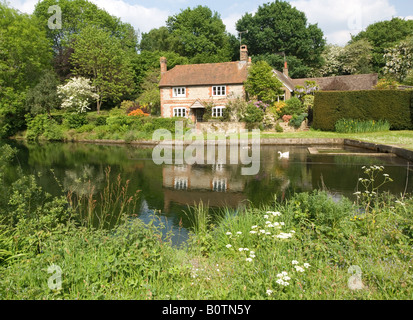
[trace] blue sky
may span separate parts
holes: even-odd
[[[413,19],[413,5],[411,0],[292,0],[288,0],[292,5],[305,13],[310,23],[317,23],[324,33],[328,43],[343,45],[349,40],[351,34],[355,34],[364,29],[370,24],[379,21],[388,20],[394,17],[402,17],[408,19]],[[237,1],[217,0],[200,1],[196,0],[90,0],[113,15],[120,17],[124,21],[130,23],[139,31],[146,32],[153,28],[157,28],[165,24],[167,17],[178,13],[183,9],[200,5],[204,5],[219,13],[230,33],[236,34],[235,22],[247,12],[254,13],[259,6],[270,1],[254,0],[241,0]],[[31,13],[38,0],[9,0],[10,5],[25,13]]]

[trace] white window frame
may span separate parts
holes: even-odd
[[[174,180],[174,189],[177,190],[187,190],[188,188],[188,178],[186,177],[176,177]]]
[[[184,107],[177,107],[173,108],[173,117],[186,117],[184,118],[188,117],[188,109]]]
[[[186,87],[173,87],[173,97],[175,98],[179,98],[186,97]]]
[[[226,86],[213,86],[212,89],[212,95],[215,96],[226,96],[227,94],[226,90]]]
[[[216,192],[226,192],[227,190],[227,179],[223,178],[214,178],[212,182],[212,190]]]
[[[223,116],[223,112],[225,108],[225,106],[215,106],[217,107],[212,107],[212,117],[214,118],[218,118]]]

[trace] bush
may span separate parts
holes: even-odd
[[[278,122],[275,127],[276,132],[281,133],[284,131],[280,124]]]
[[[101,126],[106,125],[106,123],[107,117],[105,116],[98,116],[95,121],[95,126]]]
[[[293,115],[289,122],[289,125],[297,129],[298,129],[308,116],[308,114],[307,113],[303,113],[299,115]]]
[[[296,97],[292,97],[292,98],[286,101],[286,105],[283,109],[282,107],[282,115],[288,114],[290,115],[301,114],[307,110],[304,110],[302,102]]]
[[[65,113],[63,117],[63,125],[68,128],[71,129],[75,129],[79,128],[88,123],[88,121],[85,113]]]
[[[45,128],[43,135],[44,138],[50,141],[62,141],[64,138],[63,130],[61,126],[55,121],[53,119],[49,119]]]
[[[76,130],[77,133],[91,132],[96,127],[92,124],[87,124],[77,129]]]
[[[251,125],[257,123],[262,122],[262,121],[264,117],[264,112],[259,108],[252,104],[248,104],[246,111],[242,119],[243,122],[246,122],[249,127],[251,127]]]
[[[357,119],[361,121],[373,120],[378,121],[385,118],[389,123],[392,130],[403,130],[413,128],[411,104],[412,95],[412,91],[390,90],[365,90],[363,91],[317,92],[315,95],[313,114],[313,128],[323,130],[334,131],[336,122],[342,119]]]

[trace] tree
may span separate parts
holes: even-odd
[[[384,55],[386,49],[393,47],[399,42],[413,33],[413,20],[406,20],[399,18],[394,18],[387,21],[381,21],[370,25],[363,31],[352,37],[350,43],[352,43],[362,39],[368,40],[371,44],[373,48],[373,54],[372,61],[374,72],[380,72],[385,65]]]
[[[337,76],[342,74],[343,67],[343,63],[340,57],[343,55],[344,47],[337,45],[330,44],[326,46],[326,47],[322,55],[324,62],[322,66],[319,70],[320,73],[319,76],[327,77],[328,76]]]
[[[173,40],[174,46],[174,51],[181,55],[189,58],[192,63],[219,62],[229,61],[232,55],[232,52],[229,39],[229,35],[227,34],[225,25],[217,12],[212,12],[207,6],[198,6],[194,9],[188,8],[173,16],[168,17],[166,24],[168,30]]]
[[[408,75],[409,71],[413,68],[413,37],[409,37],[390,49],[386,49],[384,54],[385,66],[383,69],[383,74],[390,76],[399,82],[403,82]]]
[[[283,93],[281,89],[282,85],[276,76],[274,76],[273,70],[267,62],[263,61],[258,61],[251,66],[249,70],[249,74],[247,79],[245,83],[245,90],[250,98],[255,98],[264,102],[265,103],[271,103],[278,99],[276,98]]]
[[[133,72],[128,54],[123,49],[120,40],[111,36],[109,32],[93,26],[88,26],[83,29],[80,34],[75,36],[73,46],[74,52],[70,58],[75,66],[73,70],[74,74],[90,78],[98,96],[97,100],[97,111],[100,112],[102,102],[110,99],[115,102],[119,102],[124,96],[130,94],[134,90]]]
[[[288,2],[276,0],[277,1],[260,6],[255,14],[246,13],[236,24],[236,30],[241,31],[249,30],[243,36],[243,43],[248,45],[249,52],[253,55],[275,55],[283,53],[287,56],[293,56],[302,61],[305,66],[313,68],[319,67],[322,61],[321,57],[325,44],[322,31],[316,25],[308,24],[307,19],[304,13],[291,6]]]
[[[80,113],[86,112],[89,108],[89,106],[92,100],[96,100],[100,97],[95,92],[95,88],[91,85],[90,80],[82,77],[74,77],[69,80],[65,85],[58,86],[57,91],[59,95],[62,100],[61,108],[66,109],[73,109]]]
[[[54,59],[54,67],[61,80],[65,80],[73,76],[70,72],[73,68],[70,57],[73,52],[73,41],[77,34],[81,33],[84,28],[88,26],[93,26],[99,29],[107,31],[114,38],[119,40],[123,50],[128,52],[132,56],[137,54],[138,40],[137,34],[133,27],[128,23],[124,23],[118,18],[99,8],[97,5],[86,0],[42,0],[37,3],[33,15],[39,20],[42,27],[53,45]],[[53,5],[59,5],[62,15],[61,28],[48,28],[49,20],[53,15],[47,10]]]
[[[142,84],[143,92],[138,98],[139,105],[143,106],[150,110],[151,114],[155,115],[160,113],[160,93],[159,89],[160,73],[158,69],[155,69],[149,72],[148,72]]]
[[[54,72],[50,70],[46,70],[40,80],[38,84],[33,88],[28,91],[26,101],[26,108],[31,114],[35,115],[43,113],[46,113],[50,116],[51,111],[56,108],[60,107],[61,101],[57,93],[57,89],[59,82]]]
[[[36,84],[43,69],[48,68],[51,64],[51,54],[50,43],[47,39],[44,31],[40,29],[36,20],[25,14],[19,14],[16,10],[9,8],[5,5],[0,3],[0,85],[5,86],[12,87],[16,90],[23,90]]]
[[[25,115],[25,99],[27,90],[37,84],[43,69],[49,68],[52,56],[49,42],[44,31],[40,29],[36,20],[26,14],[22,14],[0,2],[0,137],[7,137],[24,128],[25,124],[24,113]]]
[[[360,39],[362,40],[355,41],[347,45],[341,53],[339,57],[341,61],[342,65],[342,74],[366,74],[372,72],[373,68],[372,63],[372,56],[373,48],[369,41],[364,39]]]
[[[174,45],[178,40],[172,36],[167,27],[163,26],[159,28],[150,30],[148,33],[142,33],[141,41],[139,46],[141,51],[174,51]]]

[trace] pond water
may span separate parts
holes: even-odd
[[[155,210],[173,231],[175,242],[184,241],[187,235],[188,220],[184,210],[200,201],[214,208],[223,207],[237,208],[250,202],[254,205],[267,204],[274,200],[274,195],[279,199],[285,198],[296,192],[301,192],[324,188],[335,197],[345,196],[354,199],[353,193],[356,191],[358,178],[363,176],[362,166],[381,165],[385,167],[385,172],[395,181],[386,185],[383,190],[397,194],[413,192],[413,164],[399,157],[374,157],[363,155],[354,156],[353,152],[369,152],[345,146],[344,151],[352,152],[352,156],[320,153],[311,155],[307,146],[260,146],[260,171],[252,176],[241,175],[241,165],[232,165],[228,162],[212,165],[156,165],[152,159],[152,148],[128,145],[107,145],[72,143],[59,143],[29,144],[12,141],[8,143],[19,150],[17,159],[8,170],[14,171],[18,166],[27,174],[41,173],[38,182],[43,189],[54,195],[60,195],[70,190],[81,191],[87,181],[92,181],[97,192],[104,188],[105,169],[110,167],[112,173],[130,181],[129,188],[131,194],[141,189],[137,216],[147,222]],[[278,151],[284,152],[290,151],[289,159],[279,159]]]

